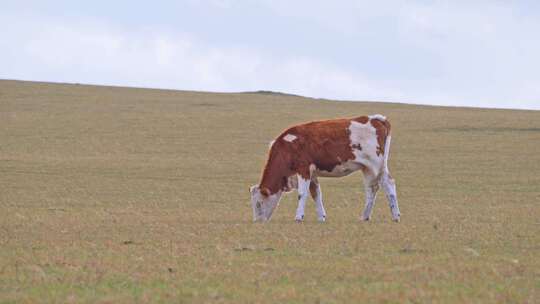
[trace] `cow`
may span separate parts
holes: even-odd
[[[370,220],[377,192],[380,186],[385,192],[389,205],[393,221],[400,222],[400,217],[395,182],[388,169],[388,162],[391,138],[390,131],[392,127],[384,115],[376,114],[346,119],[336,119],[310,122],[293,126],[287,129],[271,142],[267,160],[259,184],[250,187],[253,221],[269,221],[283,194],[298,189],[298,205],[295,218],[297,222],[303,222],[305,203],[310,193],[315,202],[318,221],[326,222],[326,212],[323,205],[322,194],[318,177],[343,177],[361,169],[364,176],[365,206],[360,218],[365,221]]]

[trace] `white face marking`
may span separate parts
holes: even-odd
[[[267,197],[265,197],[261,194],[260,189],[257,184],[250,189],[251,195],[251,200],[253,212],[253,221],[269,221],[275,209],[278,205],[281,197],[282,192],[280,191]]]
[[[370,121],[372,119],[379,119],[385,121],[386,119],[386,117],[380,114],[373,114],[375,115],[370,115],[369,117]]]
[[[287,135],[283,137],[283,141],[284,140],[288,142],[293,142],[296,138],[297,140],[297,136],[296,136],[292,134],[287,134]]]

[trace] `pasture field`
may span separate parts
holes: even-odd
[[[540,111],[525,111],[435,107],[385,103],[339,102],[265,93],[225,94],[12,81],[2,80],[0,90],[0,303],[113,303],[201,303],[365,303],[374,302],[409,303],[540,303]],[[321,119],[379,113],[388,116],[393,127],[390,169],[397,182],[402,222],[393,224],[384,196],[379,193],[371,223],[358,221],[364,204],[361,173],[338,179],[320,179],[329,221],[318,224],[312,200],[307,203],[305,223],[295,224],[296,193],[285,196],[269,224],[253,224],[248,187],[258,182],[270,140],[291,124]]]

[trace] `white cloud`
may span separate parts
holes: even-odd
[[[412,43],[440,56],[442,80],[447,82],[441,86],[442,92],[453,92],[456,101],[466,105],[475,104],[482,106],[498,105],[504,107],[523,107],[540,109],[540,96],[535,88],[540,84],[540,77],[537,72],[540,68],[540,62],[535,54],[540,53],[540,41],[534,38],[540,29],[540,20],[521,15],[511,4],[492,2],[471,2],[465,4],[454,2],[438,2],[427,5],[419,5],[409,8],[404,15],[402,35],[409,38]]]
[[[379,44],[378,49],[388,47],[393,58],[402,54],[401,61],[411,60],[407,66],[386,71],[386,81],[376,81],[380,89],[391,90],[391,94],[378,94],[374,99],[385,99],[404,100],[423,103],[459,105],[473,105],[495,107],[540,108],[540,96],[536,88],[540,86],[540,61],[536,54],[540,53],[540,40],[534,38],[540,31],[540,20],[538,14],[526,15],[514,3],[490,1],[475,1],[471,2],[451,1],[419,2],[385,1],[375,3],[371,1],[339,1],[330,3],[318,2],[314,6],[308,1],[296,1],[291,5],[286,1],[265,1],[269,7],[280,15],[312,21],[340,33],[355,34],[349,39],[357,39],[364,44]],[[426,70],[432,75],[421,74]],[[343,44],[346,49],[350,44]],[[415,64],[419,71],[414,71]]]
[[[22,47],[17,57],[24,58],[25,62],[19,61],[15,77],[33,79],[31,71],[55,71],[48,74],[48,80],[57,81],[99,83],[122,85],[217,91],[240,91],[266,89],[283,91],[310,96],[349,99],[359,95],[369,99],[375,99],[383,93],[393,97],[387,89],[377,87],[366,78],[353,72],[344,70],[332,65],[326,65],[307,57],[278,58],[265,51],[247,48],[218,47],[206,44],[188,35],[181,33],[166,33],[162,31],[128,32],[110,26],[102,27],[91,24],[72,26],[61,24],[46,24],[38,31],[26,31],[17,48]]]

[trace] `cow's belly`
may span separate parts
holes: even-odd
[[[350,161],[345,163],[338,165],[331,171],[320,170],[316,169],[316,175],[322,177],[341,177],[346,176],[354,172],[359,170],[363,167],[362,164]]]

